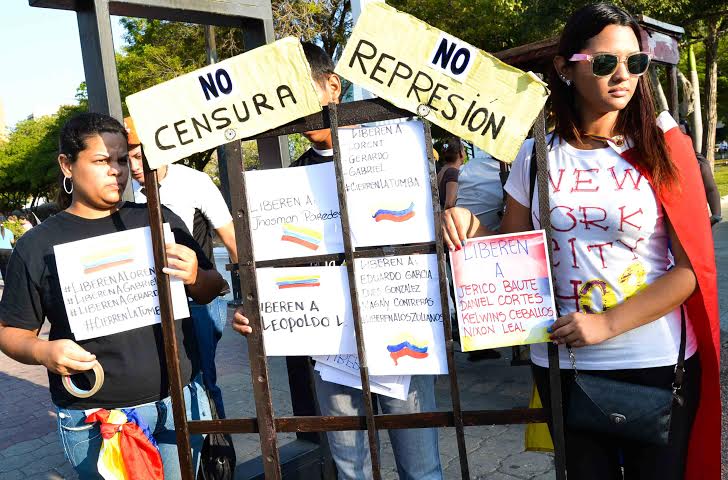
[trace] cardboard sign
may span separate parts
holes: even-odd
[[[340,253],[344,250],[334,167],[333,161],[323,164],[272,170],[251,171],[245,173],[250,217],[250,225],[256,261]]]
[[[126,98],[127,105],[134,122],[150,167],[154,169],[205,150],[239,139],[243,139],[279,126],[304,116],[321,111],[319,100],[301,44],[296,38],[288,37],[215,64],[207,66],[137,93]]]
[[[424,138],[424,127],[419,120],[386,125],[339,130],[341,157],[348,200],[348,207],[353,243],[358,247],[429,242],[434,241],[434,222],[427,153]]]
[[[350,355],[334,355],[313,357],[317,364],[315,368],[320,374],[324,381],[335,383],[362,390],[359,361],[357,354]],[[407,400],[411,376],[401,375],[399,376],[370,376],[370,390],[375,393],[403,400]]]
[[[340,266],[330,267],[309,267],[265,268],[257,269],[257,277],[261,319],[266,355],[271,356],[348,354],[356,352],[356,344],[353,327],[353,320],[346,267]]]
[[[142,227],[54,246],[54,250],[60,284],[70,327],[77,341],[106,336],[138,328],[160,323],[161,319],[150,228]],[[190,317],[183,281],[170,276],[173,310],[175,319]],[[174,241],[169,225],[165,223],[164,227],[166,240]]]
[[[448,374],[447,367],[437,264],[437,256],[433,254],[412,255],[355,259],[355,263],[360,309],[369,370],[372,375]]]
[[[556,319],[556,314],[545,233],[541,231],[469,239],[463,248],[450,254],[462,351],[468,351],[505,346],[545,342],[549,341],[549,335],[546,330]]]
[[[354,29],[336,68],[336,73],[398,106],[424,117],[448,131],[471,142],[503,162],[512,162],[549,94],[544,83],[535,76],[505,64],[494,57],[411,16],[380,2],[375,2],[366,6]]]

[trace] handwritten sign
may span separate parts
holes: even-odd
[[[424,127],[419,120],[379,126],[339,130],[342,163],[348,199],[348,206],[353,242],[357,247],[402,244],[434,241],[434,222],[427,153],[424,138]]]
[[[555,320],[556,311],[553,297],[549,262],[544,230],[533,232],[469,239],[461,250],[450,253],[462,350],[467,351],[506,346],[545,342],[549,340],[546,330]]]
[[[250,216],[250,225],[254,249],[254,256],[257,261],[340,253],[344,250],[334,167],[332,162],[322,164],[281,169],[245,172]]]
[[[150,228],[142,227],[54,246],[54,250],[61,289],[70,327],[76,340],[83,340],[105,336],[160,323],[161,319]],[[174,319],[189,318],[188,304],[183,282],[170,276]],[[174,241],[169,224],[164,224],[165,236],[169,241]]]
[[[443,325],[436,254],[355,259],[355,264],[360,308],[369,370],[373,375],[430,374],[447,374]]]
[[[382,2],[372,2],[366,6],[355,27],[336,68],[336,73],[400,107],[424,117],[448,131],[473,143],[498,159],[509,163],[513,161],[537,115],[546,102],[548,91],[544,83],[533,75],[504,64],[496,58],[409,15],[400,12]]]
[[[316,362],[316,370],[320,373],[323,380],[330,382],[348,386],[362,391],[359,360],[356,354],[350,355],[340,355],[318,356],[313,358]],[[403,400],[407,400],[411,376],[406,375],[392,376],[377,376],[371,375],[369,379],[371,392]]]
[[[321,110],[319,101],[301,44],[296,38],[288,37],[212,65],[202,68],[129,96],[126,101],[151,168],[155,168],[237,139],[243,139]]]
[[[257,269],[257,276],[264,344],[268,356],[351,354],[357,351],[353,327],[353,320],[346,267],[340,266],[331,267],[311,267],[265,268]]]

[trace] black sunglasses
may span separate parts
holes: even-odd
[[[625,63],[630,74],[636,76],[640,76],[647,72],[652,57],[651,53],[640,52],[629,55],[625,59],[620,59],[616,54],[608,53],[600,53],[593,55],[576,53],[568,61],[589,61],[592,65],[592,73],[598,77],[603,77],[612,75],[616,70],[620,63]]]

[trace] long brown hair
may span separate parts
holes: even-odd
[[[663,134],[657,126],[652,84],[648,75],[644,75],[639,78],[634,96],[623,110],[619,112],[615,127],[616,132],[629,137],[638,153],[637,165],[648,173],[656,190],[671,186],[677,179],[677,175],[669,156]],[[561,35],[557,54],[567,59],[584,49],[591,38],[597,35],[608,25],[617,25],[630,27],[634,32],[643,50],[639,24],[629,13],[613,5],[604,2],[583,7],[571,15]],[[575,89],[561,80],[555,67],[552,67],[548,80],[551,91],[551,106],[556,134],[565,141],[574,139],[581,140],[579,111],[576,106]]]

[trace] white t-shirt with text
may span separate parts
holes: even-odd
[[[556,300],[561,316],[575,311],[599,313],[629,298],[665,273],[671,265],[668,254],[669,239],[663,209],[648,181],[611,146],[594,150],[579,150],[565,142],[555,141],[548,154],[550,199],[553,246],[552,266]],[[677,360],[681,331],[679,308],[656,320],[599,344],[574,349],[578,370],[604,370],[646,368],[673,365]],[[513,164],[505,190],[518,203],[528,207],[530,200],[530,170],[533,139],[525,141]],[[532,359],[537,366],[548,366],[547,344],[533,344],[531,348]],[[688,319],[686,359],[696,351],[696,339]],[[533,198],[532,217],[534,228],[540,229],[537,185]],[[572,368],[566,349],[560,346],[560,368]]]

